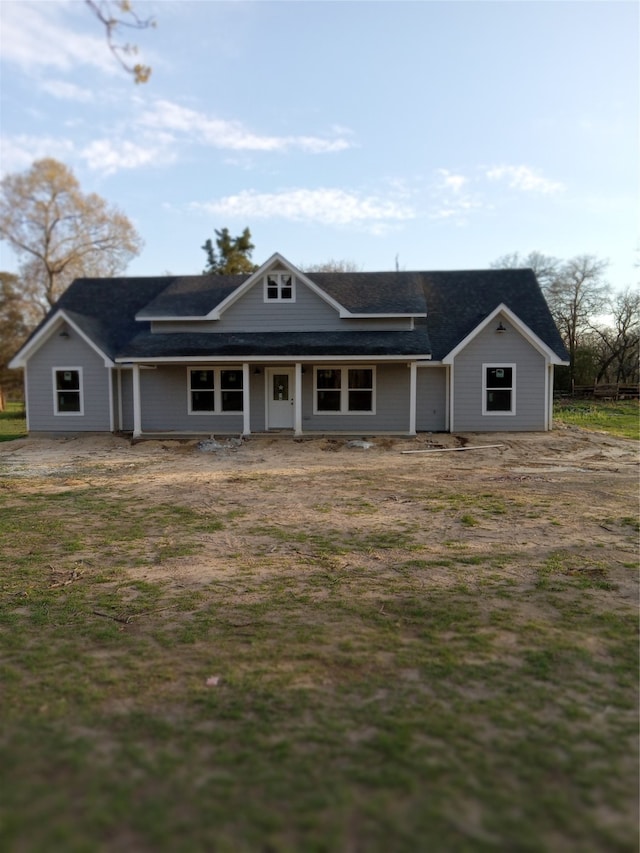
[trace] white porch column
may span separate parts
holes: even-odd
[[[250,426],[250,414],[251,410],[250,391],[250,369],[248,363],[243,363],[242,367],[243,373],[243,435],[250,435],[251,431]]]
[[[140,379],[140,366],[134,363],[132,373],[133,397],[133,438],[141,436],[141,402]]]
[[[417,363],[414,361],[409,363],[410,371],[410,393],[409,426],[409,435],[416,435],[417,400]]]
[[[302,434],[302,366],[300,362],[295,362],[295,377],[294,400],[294,435],[298,436]]]
[[[113,387],[114,383],[114,368],[107,366],[108,376],[108,392],[109,408],[110,430],[112,434],[115,430],[115,422],[114,399]]]

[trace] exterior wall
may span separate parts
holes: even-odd
[[[111,431],[110,395],[111,368],[105,367],[104,360],[74,331],[69,328],[69,336],[63,339],[55,332],[36,351],[29,360],[26,370],[28,393],[27,406],[30,432],[54,432]],[[83,414],[72,414],[56,415],[54,405],[53,368],[82,368]]]
[[[314,405],[313,394],[314,371],[312,366],[308,367],[303,378],[303,408],[302,431],[347,432],[371,434],[377,432],[409,432],[410,370],[405,362],[401,364],[377,364],[376,369],[376,414],[313,414]]]
[[[495,332],[495,324],[490,324],[455,357],[452,374],[453,388],[453,421],[450,428],[455,431],[537,431],[546,429],[545,414],[546,403],[545,392],[545,378],[547,369],[543,355],[524,339],[512,325],[502,318],[506,331],[500,335]],[[483,415],[483,367],[484,363],[516,365],[515,394],[515,414],[497,414]]]
[[[295,301],[264,301],[262,281],[259,281],[223,312],[220,320],[210,321],[192,321],[176,322],[154,321],[151,325],[152,332],[199,332],[244,333],[274,331],[315,331],[320,330],[353,331],[407,330],[411,328],[411,320],[407,318],[393,319],[340,319],[338,312],[303,283],[297,282]]]
[[[243,413],[208,413],[188,414],[188,372],[186,366],[164,366],[153,369],[140,368],[141,426],[143,432],[241,433],[243,429]]]
[[[423,432],[442,432],[447,430],[447,367],[425,367],[417,369],[417,397],[416,430]]]

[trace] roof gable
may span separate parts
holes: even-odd
[[[187,347],[189,332],[179,338],[176,332],[163,334],[151,333],[150,319],[188,318],[200,320],[217,317],[251,288],[258,285],[267,271],[275,268],[291,270],[298,281],[335,308],[341,318],[415,317],[415,330],[402,333],[420,339],[420,355],[439,361],[452,358],[459,347],[488,323],[497,312],[504,311],[521,333],[554,363],[563,363],[569,358],[532,270],[504,270],[362,273],[303,273],[276,253],[252,275],[93,279],[78,279],[73,283],[15,356],[11,366],[21,367],[62,318],[71,324],[104,358],[113,361],[127,356],[135,339],[145,338],[144,353],[151,356],[154,345],[173,353],[179,344]],[[360,334],[352,329],[337,330],[346,353]],[[243,350],[255,356],[263,343],[259,337],[243,340]],[[279,345],[284,356],[295,343],[291,337],[282,334]],[[214,334],[208,334],[201,343],[215,354]],[[389,346],[400,346],[400,339],[388,337]],[[296,351],[303,351],[302,339],[295,338]],[[385,333],[370,331],[372,335],[383,341]]]
[[[228,295],[216,308],[207,315],[207,319],[218,319],[225,310],[240,299],[251,288],[262,283],[264,276],[268,273],[276,270],[289,272],[296,278],[298,283],[308,287],[342,315],[342,305],[319,288],[315,283],[277,252],[275,253],[255,271],[233,292]]]
[[[444,363],[451,364],[456,356],[479,334],[501,316],[505,317],[531,345],[553,363],[558,364],[566,363],[546,344],[502,302],[442,359]],[[505,331],[504,326],[497,331]]]

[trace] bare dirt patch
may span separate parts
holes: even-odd
[[[569,427],[550,433],[471,435],[422,435],[414,439],[367,437],[366,448],[341,437],[294,440],[289,437],[254,437],[234,443],[221,439],[217,450],[205,449],[196,441],[143,441],[135,443],[114,436],[18,440],[0,448],[0,487],[24,491],[58,491],[83,487],[102,489],[130,501],[132,506],[182,505],[222,522],[220,531],[201,533],[198,554],[130,568],[133,575],[195,585],[223,579],[241,569],[250,575],[265,577],[302,570],[306,561],[324,560],[328,568],[356,581],[357,571],[376,566],[379,580],[411,559],[430,565],[428,584],[437,586],[452,583],[451,559],[461,556],[468,582],[477,583],[485,570],[523,581],[553,553],[580,551],[584,571],[595,576],[604,560],[609,574],[614,573],[624,596],[633,595],[634,574],[617,570],[636,558],[633,524],[638,512],[638,443]],[[408,450],[447,450],[451,452],[403,453]],[[462,580],[459,562],[454,582]]]

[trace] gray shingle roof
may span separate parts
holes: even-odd
[[[350,312],[356,314],[424,314],[427,309],[420,273],[412,272],[372,272],[367,273],[311,273],[308,277],[331,297]]]
[[[232,333],[177,333],[159,334],[146,331],[139,334],[122,350],[121,356],[128,359],[186,357],[194,358],[215,357],[262,357],[287,355],[294,356],[350,356],[429,355],[430,347],[426,326],[414,331],[381,331],[332,332],[322,331],[292,332]]]
[[[310,273],[311,280],[352,313],[393,314],[427,312],[427,319],[416,319],[414,332],[266,332],[255,334],[193,333],[151,334],[149,321],[134,319],[138,316],[204,316],[246,280],[248,276],[202,276],[96,279],[77,279],[67,290],[49,315],[64,308],[71,318],[110,358],[197,357],[211,356],[328,355],[430,355],[439,362],[502,302],[509,307],[561,360],[568,356],[532,270],[499,270],[386,273]]]
[[[441,360],[502,302],[509,308],[561,359],[569,358],[534,273],[531,269],[488,270],[428,272],[421,273],[428,309],[427,322],[434,360]]]
[[[192,276],[173,277],[165,279],[167,286],[138,313],[139,319],[148,318],[191,316],[204,317],[236,289],[250,276],[246,275],[200,275]]]

